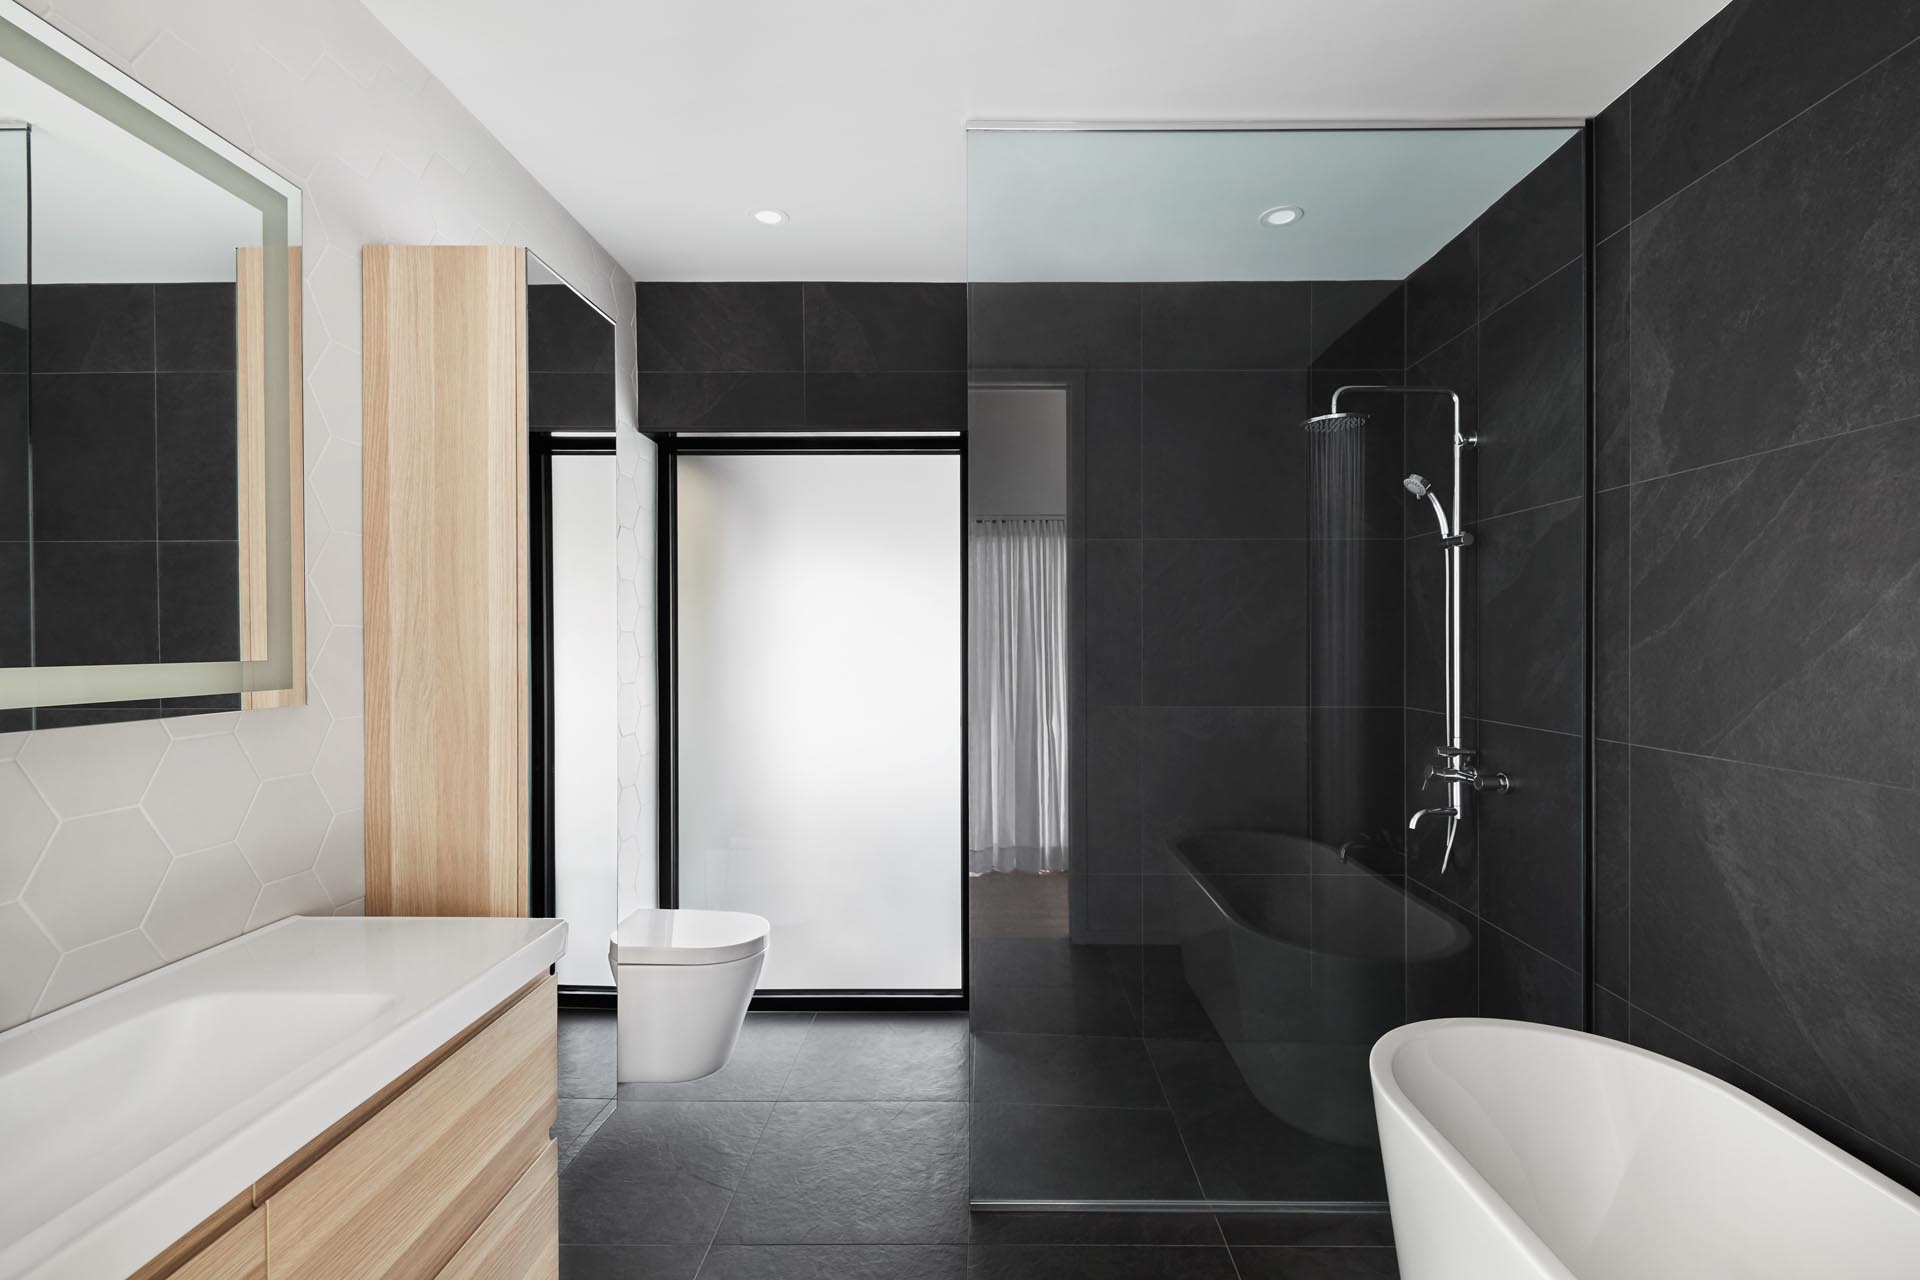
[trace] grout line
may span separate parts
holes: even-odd
[[[1791,450],[1815,446],[1873,431],[1904,426],[1920,425],[1920,415],[1905,416],[1846,427],[1808,439],[1796,440],[1737,456],[1714,460],[1650,476],[1630,480],[1613,488],[1629,488],[1651,484],[1716,468],[1766,457]]]

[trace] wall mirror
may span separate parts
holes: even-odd
[[[0,4],[0,732],[304,702],[302,563],[299,190],[50,26],[11,4]]]

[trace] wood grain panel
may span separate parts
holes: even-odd
[[[525,915],[528,848],[528,525],[523,250],[505,247],[368,246],[363,252],[363,401],[367,913],[406,915]]]
[[[251,662],[269,658],[271,641],[267,584],[268,571],[266,445],[265,281],[263,250],[256,246],[241,246],[236,257],[237,440],[241,657]],[[289,361],[288,449],[289,467],[290,576],[296,587],[290,594],[291,676],[287,688],[243,691],[242,706],[247,710],[300,705],[306,702],[306,652],[304,518],[304,377],[302,347],[302,260],[299,246],[288,248]]]
[[[439,1276],[439,1280],[557,1280],[559,1267],[557,1176],[557,1144],[551,1141]]]
[[[134,1273],[129,1280],[160,1280],[177,1275],[185,1262],[206,1249],[211,1241],[222,1236],[250,1214],[254,1204],[250,1188],[242,1192]]]
[[[556,1106],[555,983],[550,977],[268,1199],[264,1205],[272,1280],[427,1280],[438,1275],[547,1146]]]
[[[267,1273],[266,1225],[264,1213],[253,1211],[172,1273],[172,1280],[265,1280]]]

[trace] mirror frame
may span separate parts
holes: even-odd
[[[0,58],[96,113],[259,211],[262,231],[259,250],[241,249],[238,276],[258,275],[262,350],[240,352],[238,429],[240,592],[236,601],[242,657],[227,661],[0,668],[0,709],[111,702],[239,693],[243,710],[306,702],[304,546],[303,358],[301,348],[301,189],[13,0],[0,0]]]

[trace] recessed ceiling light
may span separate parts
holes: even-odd
[[[754,212],[753,216],[756,221],[764,225],[773,226],[785,223],[788,219],[788,215],[783,211],[775,209],[763,209]]]
[[[1258,215],[1258,221],[1262,226],[1275,227],[1285,226],[1300,220],[1304,215],[1304,210],[1298,206],[1284,205],[1266,209]]]

